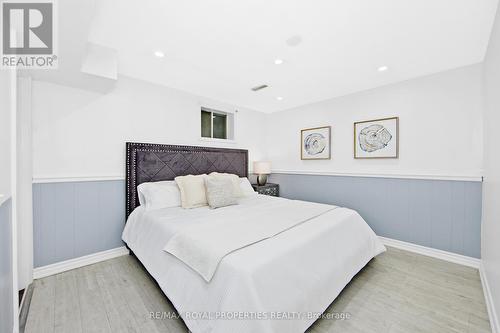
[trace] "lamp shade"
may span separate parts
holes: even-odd
[[[271,163],[267,161],[257,161],[253,162],[253,172],[256,174],[270,174],[271,172]]]

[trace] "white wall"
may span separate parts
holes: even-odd
[[[216,102],[172,89],[121,76],[114,90],[106,94],[101,94],[33,80],[32,92],[33,134],[33,170],[34,178],[95,177],[124,176],[125,168],[125,142],[129,141],[173,144],[208,145],[249,149],[249,161],[263,158],[264,137],[257,129],[264,124],[265,114]],[[235,144],[212,143],[200,140],[200,106],[205,106],[227,111],[239,110],[235,116]]]
[[[489,48],[485,59],[484,68],[485,105],[484,120],[485,157],[484,162],[483,207],[482,248],[482,256],[484,269],[496,311],[496,326],[500,315],[500,199],[500,157],[498,127],[500,120],[500,13],[498,10],[496,21],[491,35]],[[498,326],[496,330],[500,330]]]
[[[1,220],[2,240],[0,243],[0,252],[9,256],[11,260],[7,263],[3,259],[0,263],[0,293],[2,296],[0,299],[0,311],[3,315],[0,324],[0,330],[8,329],[8,332],[18,332],[18,295],[17,272],[17,215],[14,207],[16,207],[16,134],[16,99],[17,93],[16,84],[16,70],[11,70],[0,70],[0,205],[3,211],[6,218]],[[11,316],[12,320],[7,319],[6,316]]]
[[[32,151],[31,100],[31,81],[29,78],[19,77],[17,87],[17,123],[16,130],[17,138],[16,143],[17,147],[16,151],[17,155],[17,192],[16,203],[17,220],[18,268],[18,289],[25,289],[32,282],[33,272],[33,206],[32,202],[33,198],[32,187]]]
[[[338,173],[371,174],[423,175],[480,177],[482,173],[482,96],[481,85],[482,69],[481,65],[475,65],[351,95],[272,114],[268,118],[266,143],[268,150],[268,157],[275,170],[315,171]],[[353,155],[353,122],[381,118],[397,115],[400,119],[400,158],[392,160],[354,160]],[[306,128],[332,125],[332,159],[325,161],[300,161],[300,130]]]
[[[10,75],[8,71],[4,70],[0,70],[0,157],[1,155],[0,164],[0,204],[11,195],[11,178],[10,174],[11,164],[10,158],[11,144],[11,111],[10,96],[11,92],[10,87]]]

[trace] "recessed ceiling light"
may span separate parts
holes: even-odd
[[[164,52],[160,51],[156,51],[155,50],[154,55],[159,58],[163,58],[165,56]]]
[[[380,66],[378,69],[379,72],[383,72],[388,70],[388,67],[386,66]]]
[[[280,65],[283,64],[284,61],[283,60],[278,58],[279,59],[275,59],[274,62],[276,65]]]
[[[275,98],[279,101],[283,100],[283,97],[280,96]]]

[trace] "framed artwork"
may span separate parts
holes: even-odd
[[[322,160],[331,159],[331,126],[324,126],[326,127],[321,127],[305,129],[301,130],[301,160]]]
[[[399,117],[393,117],[391,118],[387,118],[372,120],[357,122],[354,123],[354,158],[357,159],[384,158],[398,158],[399,154]]]

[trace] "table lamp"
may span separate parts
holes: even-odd
[[[258,175],[257,179],[257,183],[260,187],[261,186],[265,185],[267,181],[267,175],[271,173],[271,163],[267,161],[256,161],[254,162],[253,163],[253,172]]]

